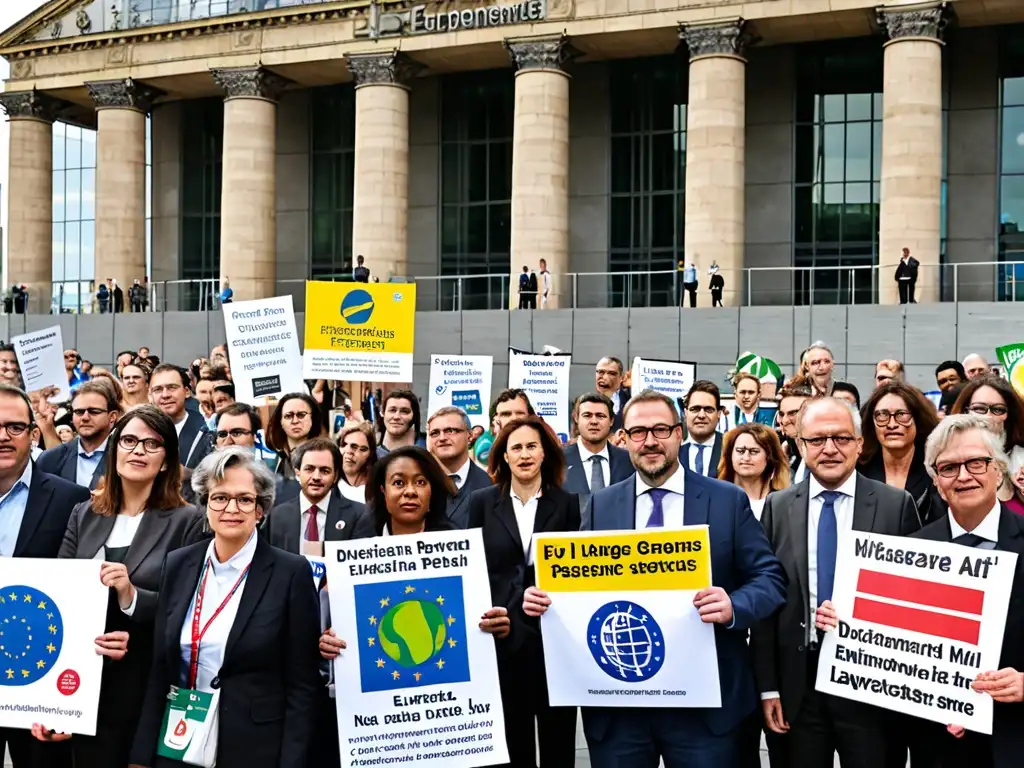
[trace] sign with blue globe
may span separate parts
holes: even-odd
[[[664,663],[665,652],[662,629],[647,610],[635,603],[623,600],[608,603],[600,607],[592,616],[588,628],[588,646],[594,659],[602,670],[614,679],[629,682],[638,682],[650,679],[658,673]]]

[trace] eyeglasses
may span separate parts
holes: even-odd
[[[161,441],[154,438],[147,438],[141,439],[133,435],[121,435],[118,441],[118,445],[124,450],[129,453],[134,452],[136,447],[141,443],[145,453],[156,453],[163,449],[164,445]]]
[[[18,437],[25,433],[32,425],[31,423],[17,422],[10,423],[0,423],[0,430],[5,430],[10,437]]]
[[[465,428],[449,427],[441,429],[435,429],[428,432],[428,436],[434,440],[443,434],[450,437],[466,432]]]
[[[884,409],[874,411],[873,419],[876,426],[883,427],[887,426],[891,419],[895,419],[896,423],[903,426],[909,426],[914,420],[913,416],[909,411],[903,410],[891,411]]]
[[[653,434],[655,438],[663,440],[669,438],[672,434],[680,425],[678,424],[672,425],[658,424],[650,428],[638,426],[625,431],[631,441],[639,443],[646,441],[649,434]]]
[[[974,414],[984,416],[991,414],[995,416],[1005,416],[1008,412],[1008,408],[1004,405],[994,404],[992,405],[979,403],[970,405],[967,409]]]
[[[231,502],[234,501],[238,510],[243,513],[251,513],[255,510],[257,503],[257,497],[250,495],[233,496],[222,493],[215,493],[210,495],[207,501],[207,507],[217,512],[226,510]]]
[[[294,412],[282,414],[282,420],[287,421],[300,421],[305,419],[310,416],[310,411],[296,411]]]
[[[952,479],[959,476],[961,467],[965,467],[970,475],[981,475],[985,474],[990,464],[994,460],[990,457],[975,457],[962,462],[950,462],[941,464],[937,464],[933,467],[938,475],[948,479]]]
[[[735,447],[734,452],[740,456],[748,455],[754,458],[760,456],[763,452],[761,448],[755,447]]]
[[[713,406],[701,406],[695,405],[687,407],[687,411],[692,414],[697,415],[703,412],[704,413],[710,415],[716,413],[720,408]]]
[[[174,394],[183,389],[183,386],[179,384],[169,384],[165,385],[152,387],[150,389],[151,394],[158,396],[164,392],[171,394]]]
[[[827,435],[808,438],[799,438],[806,446],[810,446],[816,449],[821,449],[826,445],[827,441],[831,440],[836,448],[841,451],[848,447],[856,441],[856,437],[848,435]]]
[[[79,418],[87,414],[94,417],[109,413],[109,410],[98,408],[80,408],[72,410],[73,415]]]
[[[218,430],[216,433],[216,439],[223,440],[229,437],[235,439],[251,435],[253,431],[242,428],[236,428],[229,430]]]

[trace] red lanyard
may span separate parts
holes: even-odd
[[[228,604],[247,576],[249,565],[245,568],[225,598],[204,626],[200,629],[200,620],[207,579],[212,566],[210,559],[208,558],[197,590],[192,621],[191,642],[191,650],[188,689],[194,689],[197,682],[200,644],[210,626]]]

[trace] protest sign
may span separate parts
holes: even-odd
[[[509,357],[508,387],[521,389],[526,392],[536,412],[558,435],[562,443],[568,443],[570,416],[570,404],[569,383],[571,364],[571,354],[533,354],[510,348]]]
[[[993,698],[969,689],[978,673],[998,669],[1009,598],[1018,556],[1014,553],[971,548],[956,544],[849,531],[840,534],[832,602],[840,619],[839,628],[826,634],[820,652],[816,688],[820,691],[941,723],[958,725],[991,735]]]
[[[328,543],[325,559],[332,621],[349,646],[334,663],[342,767],[406,761],[430,768],[471,768],[508,762],[494,640],[478,628],[479,619],[492,605],[481,531],[477,529]]]
[[[489,427],[488,413],[490,400],[493,358],[485,356],[432,355],[429,383],[428,413],[432,414],[442,407],[455,406],[465,411],[473,426]]]
[[[286,393],[306,391],[302,375],[302,357],[300,352],[291,295],[222,304],[227,342],[230,351],[232,379],[237,401],[258,405],[266,403],[268,398],[275,398]]]
[[[1018,394],[1024,396],[1024,342],[1009,345],[996,348],[997,355],[1006,372],[1006,376]]]
[[[0,728],[30,729],[35,722],[60,732],[95,736],[103,662],[103,657],[96,654],[94,641],[104,630],[109,590],[99,581],[100,563],[96,560],[0,558]]]
[[[49,390],[48,398],[50,402],[64,402],[70,399],[70,388],[68,374],[64,365],[61,327],[57,325],[35,332],[14,336],[11,340],[22,375],[25,392],[33,393]]]
[[[534,537],[537,586],[548,593],[552,601],[541,622],[550,704],[554,706],[680,707],[721,707],[714,625],[703,623],[692,601],[696,592],[712,585],[708,527],[704,525],[672,530],[546,534]]]
[[[631,367],[631,382],[632,392],[637,393],[649,389],[665,394],[677,403],[685,396],[694,383],[696,375],[696,364],[692,362],[676,362],[635,357]]]
[[[354,283],[309,281],[306,285],[305,339],[303,363],[303,377],[351,381],[408,383],[412,381],[415,320],[416,288],[415,283]]]

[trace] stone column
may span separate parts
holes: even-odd
[[[730,21],[680,25],[679,34],[689,51],[689,96],[687,112],[684,248],[686,262],[695,264],[701,276],[702,287],[708,284],[708,269],[716,263],[724,280],[723,303],[728,306],[742,304],[745,279],[744,266],[745,218],[745,104],[746,48],[752,41],[741,18]]]
[[[94,274],[97,284],[109,278],[115,279],[124,293],[125,311],[130,311],[129,291],[134,279],[143,280],[146,275],[146,117],[159,91],[129,79],[85,83],[97,110],[97,140],[95,248]]]
[[[269,297],[276,293],[276,120],[277,98],[288,81],[261,67],[211,70],[214,80],[225,93],[223,151],[220,274],[221,280],[229,279],[235,301]]]
[[[878,18],[889,39],[884,48],[884,64],[880,226],[878,263],[880,303],[896,304],[900,300],[894,271],[906,246],[920,263],[915,299],[919,302],[938,301],[940,284],[941,186],[943,137],[942,124],[942,34],[946,19],[946,3],[879,9]]]
[[[570,307],[572,302],[569,251],[568,175],[569,171],[569,93],[570,77],[566,68],[574,53],[565,34],[535,38],[517,38],[505,42],[516,68],[511,203],[510,309],[518,306],[518,279],[524,264],[538,271],[538,309],[542,308],[543,279],[539,272],[538,261],[543,258],[551,275],[551,286],[546,308]]]
[[[380,53],[346,54],[346,61],[355,83],[355,138],[352,261],[362,254],[372,274],[384,280],[389,273],[398,276],[406,276],[408,237],[409,113],[409,88],[420,66],[395,49]]]
[[[26,284],[29,291],[29,312],[50,312],[52,294],[53,188],[52,128],[59,106],[59,101],[37,91],[0,93],[0,105],[9,117],[10,128],[8,190],[6,194],[8,202],[8,257],[3,289],[8,290],[12,284]]]

